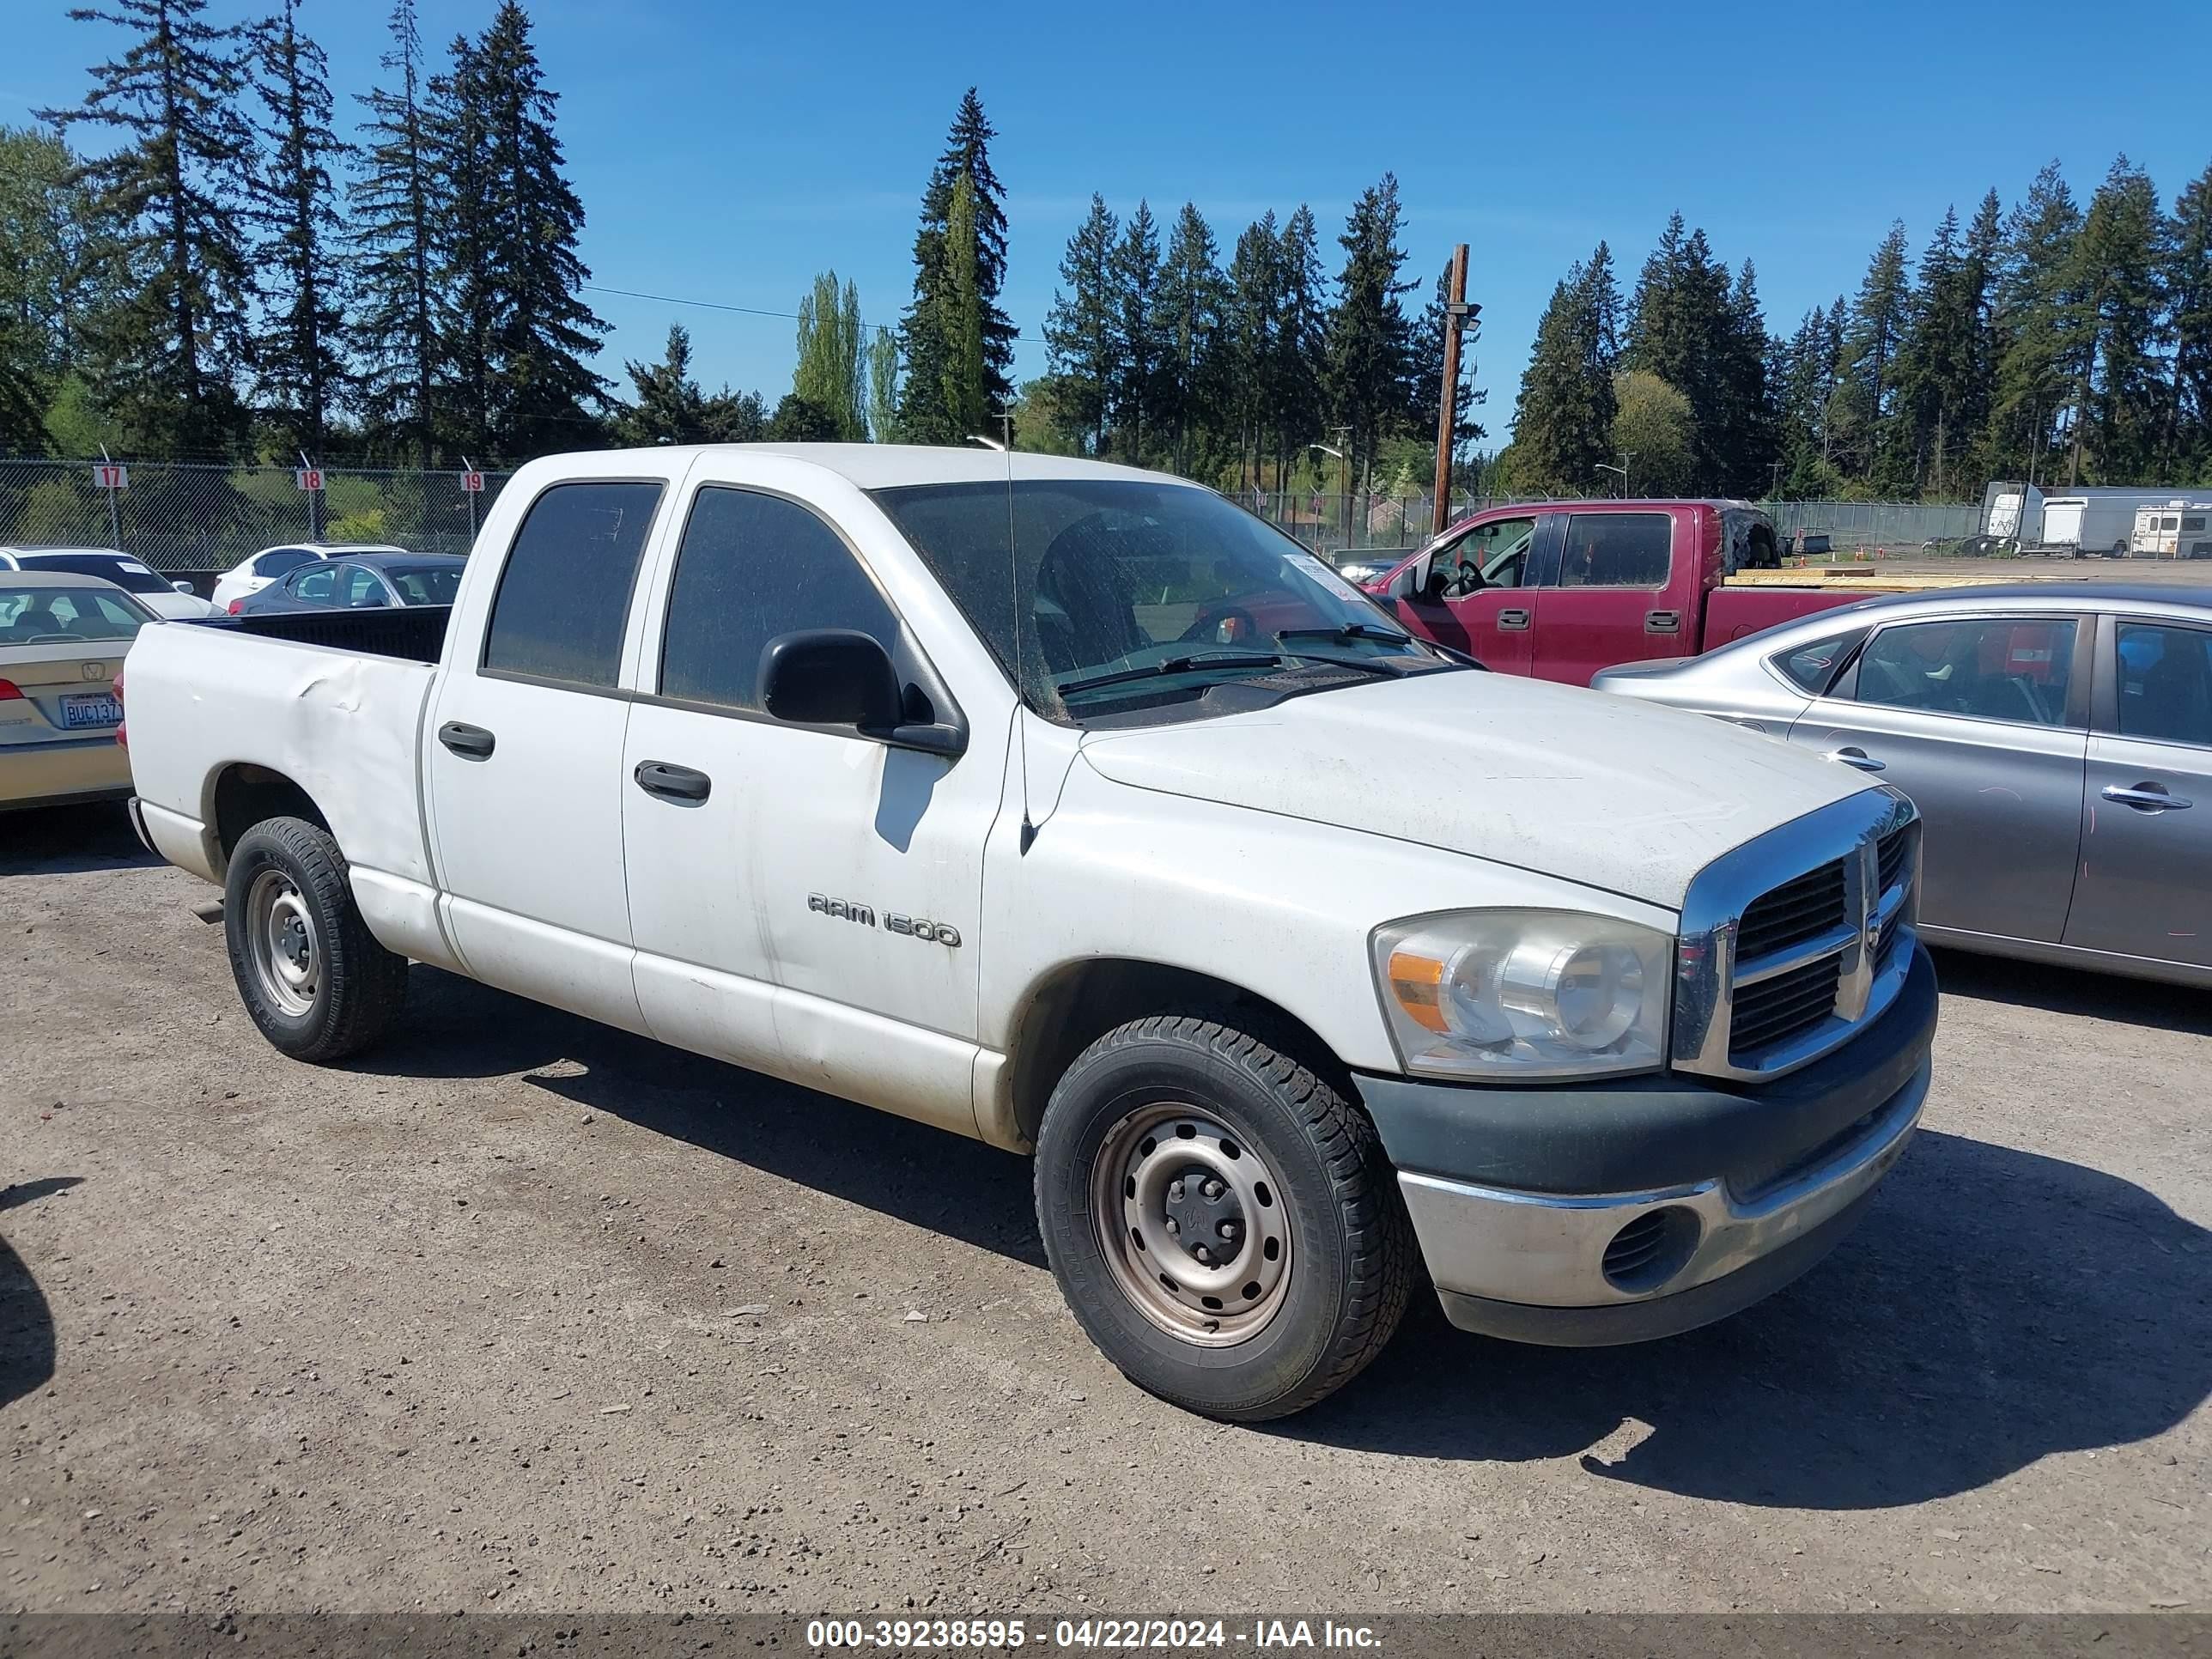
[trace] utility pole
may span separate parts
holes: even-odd
[[[1457,244],[1450,264],[1443,326],[1443,353],[1435,476],[1432,533],[1441,535],[1449,525],[1451,465],[1455,445],[1462,330],[1464,319],[1480,307],[1469,307],[1465,301],[1469,245]]]

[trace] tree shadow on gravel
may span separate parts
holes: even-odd
[[[72,873],[130,867],[150,867],[162,862],[139,844],[119,801],[82,805],[11,811],[0,815],[0,876]]]
[[[489,1078],[567,1062],[584,1068],[525,1077],[530,1084],[578,1107],[618,1117],[713,1153],[1033,1267],[1046,1266],[1032,1212],[1028,1160],[973,1140],[667,1046],[418,964],[410,969],[408,1012],[398,1035],[348,1069],[402,1079]]]
[[[1273,1431],[1318,1442],[1421,1457],[1516,1462],[1581,1454],[1585,1468],[1628,1485],[1746,1504],[1847,1510],[1907,1504],[1980,1488],[2053,1453],[2140,1441],[2179,1424],[2212,1390],[2212,1237],[2137,1186],[2084,1166],[1923,1129],[1854,1232],[1802,1280],[1729,1321],[1652,1345],[1590,1350],[1534,1348],[1468,1336],[1448,1326],[1425,1285],[1401,1337],[1364,1376],[1330,1401]],[[1589,1451],[1632,1420],[1639,1439],[1610,1464]]]
[[[2203,988],[2141,980],[1946,950],[1936,952],[1940,983],[1944,994],[2057,1012],[2199,1035],[2212,1035],[2212,1002]]]
[[[50,1305],[29,1268],[4,1238],[0,1238],[0,1408],[45,1385],[54,1374],[57,1347],[55,1328]],[[0,1188],[0,1212],[45,1199],[81,1183],[82,1177],[49,1177]]]

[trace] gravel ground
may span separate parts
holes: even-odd
[[[114,811],[0,819],[0,1610],[614,1610],[1053,1613],[1276,1610],[2104,1610],[2209,1606],[2212,1368],[2212,1004],[2203,994],[1951,957],[1928,1127],[1851,1241],[1795,1288],[1721,1326],[1644,1348],[1523,1350],[1454,1333],[1425,1299],[1378,1365],[1331,1403],[1264,1431],[1212,1425],[1139,1394],[1097,1358],[1062,1308],[1034,1236],[1026,1162],[416,969],[410,1030],[368,1063],[332,1072],[287,1062],[252,1030],[231,988],[220,933],[189,914],[210,890],[141,856]]]

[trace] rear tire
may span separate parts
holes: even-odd
[[[241,1000],[257,1027],[272,1045],[293,1058],[323,1064],[360,1052],[386,1036],[404,1007],[408,961],[374,939],[353,899],[343,854],[329,833],[300,818],[281,817],[263,821],[241,836],[231,855],[225,888],[225,932],[230,962]]]
[[[1035,1196],[1046,1253],[1068,1305],[1099,1350],[1137,1385],[1182,1407],[1219,1419],[1254,1423],[1287,1415],[1316,1403],[1352,1379],[1383,1349],[1402,1316],[1415,1272],[1416,1248],[1392,1170],[1367,1116],[1307,1066],[1251,1034],[1205,1016],[1148,1018],[1108,1032],[1074,1061],[1056,1086],[1038,1131]]]

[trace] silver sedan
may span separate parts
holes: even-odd
[[[1600,672],[1595,688],[1727,719],[1880,777],[1911,795],[1924,821],[1921,931],[1932,944],[2151,978],[2212,986],[2212,590],[2074,583],[1983,586],[1872,599],[1773,628],[1701,657],[1628,665]]]

